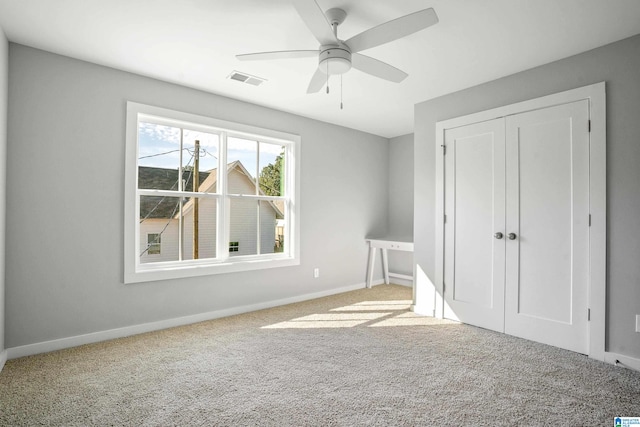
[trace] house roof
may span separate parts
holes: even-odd
[[[142,189],[173,190],[178,190],[178,170],[161,168],[140,166],[138,169],[138,187]],[[174,198],[159,196],[142,196],[140,203],[140,219],[169,218],[174,216],[177,203]],[[185,170],[182,175],[182,178],[186,189],[192,190],[191,186],[193,185],[192,172]],[[200,172],[200,178],[201,182],[207,180],[212,171]],[[213,173],[214,177],[217,174]]]
[[[174,190],[178,190],[178,170],[161,168],[140,166],[138,169],[138,188],[145,189]],[[176,198],[161,196],[142,196],[140,203],[140,216],[141,220],[148,219],[168,219],[176,216],[177,212],[177,202]],[[199,173],[200,181],[200,185],[198,191],[203,192],[210,191],[216,185],[217,179],[217,169],[211,169],[211,170]],[[253,183],[256,182],[239,160],[235,161],[227,165],[227,173],[235,169],[242,173],[248,179]],[[183,171],[183,180],[185,184],[185,189],[194,191],[193,186],[192,171]],[[284,218],[283,212],[276,204],[269,202],[271,206],[274,210],[278,219]],[[189,209],[192,204],[191,200],[184,204],[183,209]],[[259,194],[264,195],[261,189]]]

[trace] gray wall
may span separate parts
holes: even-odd
[[[607,102],[607,262],[608,266],[607,293],[607,350],[640,359],[640,336],[635,331],[635,315],[640,313],[640,195],[640,35],[581,54],[452,94],[417,104],[415,110],[415,210],[416,268],[422,268],[430,279],[434,280],[435,240],[435,122],[583,86],[606,80]]]
[[[364,283],[367,255],[364,235],[384,233],[387,225],[387,170],[388,139],[364,133],[40,51],[11,43],[9,50],[9,82],[7,212],[7,261],[6,300],[7,304],[6,343],[8,348],[71,336],[280,299]],[[129,100],[301,135],[301,266],[128,285],[123,284],[123,219],[125,103]],[[320,278],[313,279],[313,267],[320,267]]]
[[[388,178],[389,198],[389,220],[388,233],[393,236],[413,236],[413,201],[414,197],[413,180],[413,163],[414,149],[413,144],[414,134],[410,134],[389,139],[389,174]],[[389,269],[394,272],[409,275],[413,274],[413,253],[389,251]]]
[[[8,92],[8,57],[9,45],[2,28],[0,26],[0,354],[5,348],[5,259],[5,224],[6,202],[6,158],[7,136],[7,114]]]

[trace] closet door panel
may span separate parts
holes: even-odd
[[[506,163],[507,203],[506,232],[514,234],[515,240],[506,240],[506,284],[505,331],[510,334],[583,353],[588,352],[587,331],[588,250],[589,139],[588,134],[588,104],[586,100],[506,117]]]
[[[445,161],[445,211],[447,218],[445,225],[445,317],[499,331],[504,331],[504,238],[498,240],[493,236],[497,232],[504,232],[504,121],[499,119],[448,130],[445,135],[445,143],[447,150]]]

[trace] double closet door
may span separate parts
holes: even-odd
[[[444,160],[445,185],[444,196],[446,220],[444,231],[444,315],[463,322],[582,353],[588,354],[589,206],[589,102],[584,100],[445,130],[446,154]]]

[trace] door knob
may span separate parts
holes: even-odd
[[[509,232],[508,237],[511,240],[515,240],[517,236],[516,235],[515,233],[510,233]]]
[[[497,239],[502,239],[503,237],[503,233],[499,232],[498,232],[494,234],[494,237]]]

